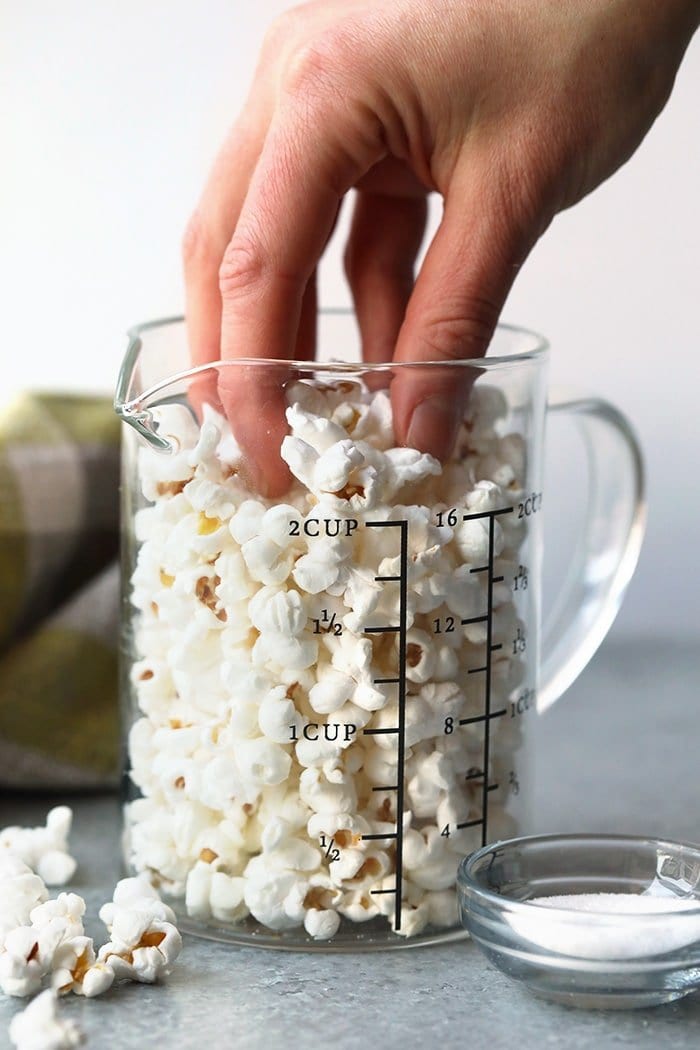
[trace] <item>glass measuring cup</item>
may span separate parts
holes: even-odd
[[[574,680],[610,627],[637,559],[643,530],[641,452],[618,410],[598,400],[546,404],[546,343],[533,332],[500,327],[485,360],[419,366],[359,364],[359,340],[351,314],[327,311],[320,319],[319,346],[336,360],[277,362],[255,360],[190,368],[183,323],[176,318],[132,330],[115,402],[125,422],[123,473],[124,575],[122,664],[125,720],[124,858],[131,872],[147,871],[178,912],[185,928],[244,944],[342,949],[399,947],[461,936],[454,888],[459,859],[482,844],[530,831],[533,719]],[[583,428],[593,478],[583,536],[539,654],[545,412],[568,412]],[[462,416],[454,447],[442,462],[420,451],[396,448],[391,407],[402,382],[449,392]],[[276,496],[265,496],[265,464],[291,472]]]

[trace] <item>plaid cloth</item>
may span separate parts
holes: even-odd
[[[117,689],[119,423],[107,398],[54,394],[25,394],[0,413],[0,787],[46,789],[91,788],[116,784],[119,744]]]

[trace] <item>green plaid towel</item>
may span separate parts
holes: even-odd
[[[25,394],[0,413],[0,787],[49,789],[91,788],[116,784],[119,746],[117,693],[119,424],[108,398],[55,394]]]

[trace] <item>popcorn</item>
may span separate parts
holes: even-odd
[[[318,669],[318,679],[309,692],[308,696],[309,702],[314,711],[323,714],[331,714],[340,709],[344,704],[356,691],[357,684],[353,678],[329,665]]]
[[[151,984],[169,972],[184,944],[174,924],[174,912],[161,900],[153,886],[143,877],[123,880],[114,888],[114,899],[100,909],[100,917],[109,930],[111,940],[99,949],[98,963],[112,972],[114,977]]]
[[[99,911],[99,917],[109,930],[112,926],[117,908],[146,908],[161,918],[174,923],[175,917],[171,909],[161,901],[159,893],[151,882],[147,874],[142,872],[139,876],[122,879],[118,882],[113,893],[113,900],[102,905]]]
[[[88,997],[95,997],[108,989],[114,981],[115,973],[101,961],[97,962],[91,937],[79,936],[64,940],[57,946],[53,960],[52,987],[60,996],[71,992]]]
[[[7,995],[24,997],[34,995],[41,987],[44,970],[38,957],[38,946],[36,932],[27,926],[20,926],[5,935],[3,950],[0,954],[0,986]]]
[[[257,630],[287,636],[298,636],[306,625],[307,615],[303,599],[298,591],[266,587],[262,587],[251,600],[248,607],[250,619]]]
[[[341,575],[343,567],[343,563],[347,553],[341,542],[320,537],[316,541],[312,551],[296,559],[292,575],[295,584],[303,591],[311,595],[319,594],[334,587]]]
[[[47,889],[42,879],[32,871],[28,865],[16,855],[4,852],[0,857],[0,947],[4,942],[6,936],[17,927],[29,924],[31,911],[48,898]]]
[[[188,915],[201,919],[213,918],[226,922],[233,922],[246,916],[247,910],[244,901],[244,878],[227,875],[215,867],[216,857],[213,862],[198,860],[190,872],[187,879],[185,898]]]
[[[71,893],[60,893],[58,898],[49,900],[33,909],[30,914],[31,926],[36,942],[36,957],[41,964],[44,974],[54,966],[54,957],[59,945],[65,941],[84,936],[82,917],[85,911],[85,902],[82,897]]]
[[[357,795],[353,779],[338,769],[338,777],[331,780],[331,775],[317,768],[309,767],[302,770],[299,780],[299,797],[315,812],[326,812],[335,814],[348,813],[352,812],[357,803]]]
[[[301,715],[297,712],[294,702],[288,697],[284,686],[279,686],[268,693],[261,703],[258,712],[258,720],[261,731],[267,738],[280,744],[288,744],[291,736],[296,737],[301,727]]]
[[[337,933],[340,923],[340,915],[335,911],[331,909],[318,909],[310,908],[306,913],[304,920],[304,927],[307,933],[315,939],[322,940],[327,940],[332,938]]]
[[[429,826],[418,832],[410,830],[404,838],[404,863],[410,879],[415,885],[427,890],[443,890],[453,885],[455,876],[455,861],[454,854],[448,845],[449,839],[442,835],[438,827]]]
[[[113,972],[115,978],[123,978],[144,983],[152,983],[169,973],[182,948],[182,940],[180,934],[171,922],[156,917],[159,909],[149,900],[146,907],[134,908],[120,905],[114,909],[110,931],[111,940],[100,948],[97,958],[99,963],[104,964]]]
[[[0,852],[7,850],[26,863],[48,886],[63,885],[72,877],[78,864],[68,853],[68,837],[72,821],[72,812],[68,806],[58,806],[49,811],[46,820],[46,826],[33,828],[7,827],[0,832]]]
[[[347,925],[382,916],[393,929],[396,903],[395,886],[398,785],[399,669],[405,667],[403,865],[400,935],[456,924],[454,885],[458,855],[478,845],[482,829],[456,826],[481,817],[482,783],[471,775],[483,759],[484,651],[489,594],[492,608],[491,706],[504,709],[524,680],[524,666],[510,644],[525,631],[515,608],[512,581],[518,573],[522,527],[515,514],[480,520],[468,517],[512,505],[525,483],[525,444],[520,435],[505,433],[506,402],[500,391],[476,383],[453,458],[443,463],[415,449],[396,447],[389,393],[354,381],[319,382],[301,379],[286,387],[288,432],[279,449],[294,478],[282,503],[263,498],[246,487],[240,449],[224,416],[206,404],[198,428],[186,408],[162,417],[175,434],[173,457],[142,450],[139,461],[143,494],[153,505],[137,511],[138,556],[132,580],[136,661],[130,672],[137,712],[129,736],[131,778],[145,796],[127,804],[126,854],[141,876],[102,909],[113,935],[94,963],[68,967],[73,983],[98,986],[104,972],[150,979],[168,965],[164,925],[173,917],[154,902],[150,875],[197,920],[233,924],[253,920],[270,930],[300,930],[315,941],[332,939]],[[492,836],[511,827],[507,781],[522,730],[519,720],[504,719],[491,725],[490,781],[502,785],[490,798],[488,827]],[[390,524],[406,522],[406,587],[398,582],[403,570],[401,531]],[[400,652],[399,623],[406,624],[405,652]],[[81,946],[77,925],[65,942]],[[490,563],[496,578],[489,583],[484,568]]]
[[[84,1037],[77,1025],[66,1019],[59,1018],[57,1010],[57,996],[53,990],[47,989],[35,998],[23,1011],[12,1018],[9,1028],[9,1036],[12,1043],[18,1050],[69,1050],[80,1045]]]
[[[140,876],[121,880],[115,888],[112,901],[103,905],[99,913],[110,934],[110,941],[101,947],[96,960],[91,941],[85,945],[86,938],[76,938],[62,948],[64,968],[54,974],[54,986],[63,991],[72,990],[87,996],[95,995],[106,989],[115,979],[127,979],[147,983],[152,983],[169,972],[182,947],[181,937],[174,925],[175,917],[171,908],[161,900],[157,891],[143,872]]]

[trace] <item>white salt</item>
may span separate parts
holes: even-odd
[[[647,958],[665,954],[700,941],[700,905],[697,899],[627,893],[582,893],[584,894],[540,897],[528,903],[542,909],[541,915],[530,911],[507,914],[508,924],[525,939],[547,950],[564,955],[586,959],[627,960]],[[627,917],[635,915],[641,918],[637,925]],[[692,911],[697,914],[687,917],[678,913]],[[545,914],[545,909],[557,910],[552,916]],[[586,915],[596,916],[587,922]]]

